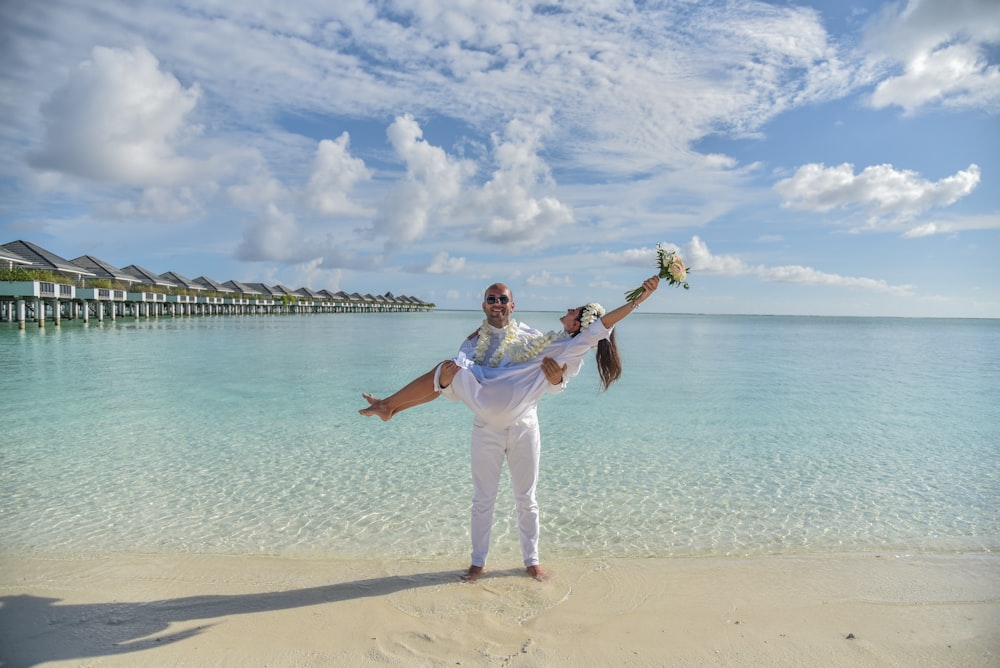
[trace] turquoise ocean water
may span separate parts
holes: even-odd
[[[386,422],[357,415],[362,390],[386,394],[452,353],[482,319],[477,311],[424,314],[198,317],[32,327],[0,326],[0,393],[4,415],[0,455],[0,549],[64,554],[135,553],[231,553],[383,558],[466,558],[469,501],[468,448],[471,416],[463,406],[441,399]],[[989,551],[1000,549],[1000,321],[968,320],[661,315],[639,312],[619,328],[625,375],[608,393],[599,393],[593,359],[562,395],[545,397],[540,406],[543,442],[540,500],[543,558]],[[520,561],[509,488],[501,489],[492,559]],[[543,331],[557,325],[558,313],[517,313]]]

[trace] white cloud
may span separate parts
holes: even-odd
[[[643,7],[610,3],[553,11],[521,3],[472,0],[460,3],[401,3],[384,13],[363,2],[285,4],[276,12],[268,2],[214,6],[210,17],[165,6],[106,7],[101,26],[72,2],[19,15],[10,33],[52,35],[45,58],[36,58],[37,76],[42,81],[72,49],[105,38],[112,44],[137,23],[159,27],[143,36],[150,48],[136,48],[153,62],[149,72],[134,67],[132,81],[149,86],[172,82],[179,100],[199,101],[199,119],[220,142],[235,128],[271,129],[275,118],[290,111],[325,118],[373,118],[407,109],[420,118],[445,114],[484,134],[513,118],[534,119],[540,110],[550,109],[553,122],[544,128],[548,155],[500,166],[479,196],[493,201],[478,233],[484,238],[534,242],[573,220],[572,207],[554,193],[519,191],[528,183],[543,183],[550,164],[614,175],[691,165],[691,143],[719,129],[750,133],[790,106],[808,100],[827,99],[850,79],[814,10],[757,3]],[[421,172],[417,165],[433,165],[433,148],[418,135],[393,139],[396,152],[406,151],[408,174],[386,201],[374,227],[375,233],[401,245],[420,238],[439,220],[446,225],[462,214],[444,190],[470,175],[447,173],[467,163],[452,158],[444,173]],[[307,201],[320,212],[353,210],[337,188],[323,191],[307,186]],[[197,128],[182,116],[175,137],[164,131],[159,138],[176,163],[184,155],[181,138]],[[497,154],[506,144],[530,145],[524,138],[508,137],[496,145]],[[33,42],[17,38],[18,51],[26,57]],[[154,52],[177,74],[161,73]],[[322,169],[314,176],[347,185]],[[281,159],[301,163],[301,157],[289,153]],[[248,202],[253,192],[232,192]],[[273,192],[277,184],[253,180]],[[732,159],[715,155],[720,167]],[[182,88],[177,80],[199,82]],[[503,197],[520,198],[503,206]],[[241,162],[226,161],[242,172]],[[125,178],[140,178],[131,169]],[[252,71],[253,86],[244,85]]]
[[[611,263],[627,266],[646,267],[651,267],[655,268],[657,260],[656,247],[643,247],[645,248],[629,249],[616,253],[604,252],[600,255],[603,259]],[[667,250],[672,250],[677,252],[681,251],[680,247],[671,243],[663,242],[660,245]]]
[[[734,276],[753,275],[766,282],[780,282],[807,285],[840,287],[885,293],[901,296],[912,295],[913,289],[910,285],[894,286],[883,280],[864,277],[853,277],[825,272],[814,268],[796,265],[770,266],[748,264],[737,256],[731,255],[714,256],[705,243],[696,235],[686,247],[686,252],[692,268],[697,270],[695,274],[713,274]]]
[[[666,248],[678,251],[691,271],[687,280],[696,282],[699,276],[715,275],[720,276],[743,276],[752,275],[765,282],[781,282],[808,285],[833,286],[879,292],[902,296],[912,294],[912,285],[893,286],[883,280],[864,277],[852,277],[829,273],[813,268],[796,265],[770,266],[750,264],[738,256],[730,254],[717,255],[712,253],[705,242],[696,235],[682,248],[669,244],[663,244]],[[606,260],[632,266],[640,259],[647,260],[641,264],[655,267],[655,248],[631,250],[620,253],[602,253]]]
[[[552,196],[535,197],[534,192],[540,186],[551,185],[552,179],[549,167],[539,155],[542,134],[549,124],[547,116],[537,116],[529,122],[514,120],[507,125],[505,140],[494,136],[494,156],[498,167],[489,181],[472,194],[469,210],[476,219],[486,219],[471,232],[473,236],[487,242],[497,242],[515,245],[534,244],[556,233],[558,228],[573,223],[573,215],[570,208]]]
[[[278,180],[266,173],[246,175],[244,182],[230,186],[226,191],[229,200],[233,205],[249,209],[257,209],[263,206],[286,199],[288,195],[288,189]]]
[[[299,219],[294,212],[287,211],[273,203],[264,207],[262,212],[244,223],[242,236],[235,250],[235,257],[241,261],[274,263],[302,271],[310,265],[323,272],[342,270],[380,271],[385,269],[385,257],[368,247],[356,245],[352,239],[343,240],[339,233],[323,228],[311,227]]]
[[[129,50],[94,47],[90,59],[80,64],[66,83],[57,89],[42,107],[45,136],[43,146],[30,154],[29,161],[36,168],[71,174],[95,181],[142,186],[166,186],[190,181],[203,166],[179,154],[178,149],[200,132],[200,128],[187,123],[186,118],[197,104],[200,94],[198,86],[184,88],[172,74],[161,71],[157,59],[145,48],[140,46]]]
[[[289,109],[323,117],[373,118],[408,110],[419,118],[441,113],[485,134],[510,119],[530,117],[543,109],[553,109],[549,162],[613,175],[642,173],[691,162],[691,143],[715,131],[751,133],[794,105],[839,96],[850,87],[852,75],[824,27],[821,13],[809,8],[754,2],[661,3],[653,5],[607,2],[577,5],[571,10],[520,2],[472,0],[446,3],[402,2],[380,10],[370,2],[304,3],[214,3],[209,13],[183,11],[170,4],[135,7],[110,3],[102,8],[100,24],[78,3],[51,1],[11,17],[19,55],[27,58],[40,39],[27,40],[19,35],[40,34],[47,38],[45,55],[29,56],[42,77],[58,67],[64,55],[82,44],[115,43],[141,26],[157,26],[143,35],[149,47],[183,80],[200,82],[189,91],[210,90],[210,104],[199,110],[206,125],[214,131],[243,127],[266,127]]]
[[[822,164],[809,164],[799,167],[794,175],[775,184],[774,189],[785,198],[782,206],[822,212],[826,212],[837,208],[861,207],[875,218],[908,219],[933,207],[947,206],[972,192],[980,182],[980,170],[974,163],[966,169],[936,182],[928,181],[911,170],[898,170],[888,164],[869,166],[856,175],[852,164],[845,163],[830,168]]]
[[[716,274],[730,276],[741,276],[751,273],[755,270],[736,255],[713,255],[709,250],[707,244],[695,235],[681,253],[692,273]]]
[[[174,220],[189,220],[202,215],[201,197],[197,196],[192,188],[188,187],[171,188],[151,187],[143,190],[137,201],[122,201],[107,205],[98,205],[98,213],[118,218],[129,219]]]
[[[916,238],[944,234],[950,234],[965,230],[1000,230],[1000,214],[985,214],[985,215],[963,216],[955,216],[944,219],[938,219],[924,222],[906,230],[901,234],[905,238]]]
[[[968,44],[951,44],[914,56],[906,65],[906,70],[902,75],[886,79],[877,86],[871,97],[871,105],[877,109],[895,105],[902,107],[908,114],[927,104],[940,101],[944,106],[959,107],[978,107],[995,111],[1000,110],[1000,66],[989,64],[982,47]]]
[[[913,295],[913,287],[909,285],[893,286],[883,280],[863,277],[852,277],[824,272],[813,268],[794,265],[787,266],[767,267],[761,266],[754,269],[753,273],[762,280],[770,282],[781,282],[808,285],[842,287],[887,293],[902,296]]]
[[[295,283],[292,287],[296,289],[303,287],[308,287],[314,290],[328,289],[333,292],[339,291],[343,273],[341,269],[330,270],[323,267],[323,258],[317,258],[304,263],[295,273]]]
[[[550,236],[560,227],[572,222],[572,211],[553,196],[538,196],[535,191],[552,184],[549,168],[539,155],[541,136],[547,122],[545,116],[534,117],[528,121],[514,120],[507,125],[504,138],[494,137],[492,156],[497,166],[486,183],[478,187],[471,181],[477,170],[476,162],[449,155],[445,150],[424,140],[422,130],[412,115],[404,115],[395,120],[387,132],[396,153],[406,164],[406,174],[395,183],[374,221],[373,234],[386,239],[386,251],[390,252],[437,232],[452,228],[464,228],[469,236],[485,241],[516,246],[536,243]]]
[[[450,257],[446,251],[441,251],[434,256],[426,268],[426,273],[433,274],[451,274],[459,272],[465,267],[466,261],[464,257],[458,258],[454,257]]]
[[[525,284],[534,287],[573,287],[573,282],[570,276],[555,276],[545,269],[541,272],[532,274],[525,279]]]
[[[412,116],[408,114],[396,118],[387,131],[390,142],[399,158],[406,162],[406,175],[394,184],[383,205],[372,223],[375,235],[386,238],[386,251],[395,250],[421,238],[427,233],[433,215],[448,215],[447,210],[459,197],[463,185],[474,171],[474,163],[450,157],[444,150],[425,141],[420,126]]]
[[[905,3],[891,3],[868,27],[867,44],[874,52],[883,54],[903,72],[889,76],[879,83],[871,97],[872,106],[879,108],[895,105],[903,108],[905,112],[912,113],[929,104],[958,108],[978,108],[997,113],[1000,109],[1000,66],[990,62],[989,56],[1000,42],[1000,4],[993,0],[952,0],[948,3],[925,0],[911,0]]]
[[[280,210],[272,203],[244,232],[243,238],[237,249],[236,254],[239,259],[247,261],[273,261],[285,263],[295,263],[315,259],[317,254],[316,249],[304,248],[301,231],[294,215]]]
[[[953,231],[950,226],[942,225],[934,222],[930,222],[919,225],[904,232],[903,238],[918,238]]]
[[[233,206],[255,211],[265,208],[268,204],[288,202],[291,193],[288,187],[275,177],[268,162],[257,146],[244,146],[227,152],[226,158],[234,167],[233,182],[224,189],[227,204]]]
[[[352,190],[360,182],[370,180],[372,176],[371,170],[365,166],[364,161],[351,155],[349,151],[349,135],[344,131],[337,140],[322,140],[318,145],[312,173],[307,188],[307,197],[309,205],[317,212],[330,216],[348,216],[371,215],[371,211],[351,201],[350,196]]]

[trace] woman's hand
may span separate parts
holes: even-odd
[[[645,280],[642,285],[645,289],[639,297],[633,302],[637,305],[646,299],[658,288],[660,281],[659,275],[655,275]]]

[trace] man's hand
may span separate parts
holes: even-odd
[[[566,364],[560,365],[553,359],[549,357],[544,357],[541,364],[543,372],[550,383],[554,385],[563,383],[563,374],[568,368]]]

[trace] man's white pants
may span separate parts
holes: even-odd
[[[471,450],[471,467],[474,495],[471,513],[472,565],[484,567],[490,546],[495,506],[504,459],[507,462],[517,514],[521,548],[525,566],[538,565],[539,514],[535,494],[539,470],[540,438],[536,412],[532,410],[516,423],[504,428],[491,426],[479,419],[474,419]]]

